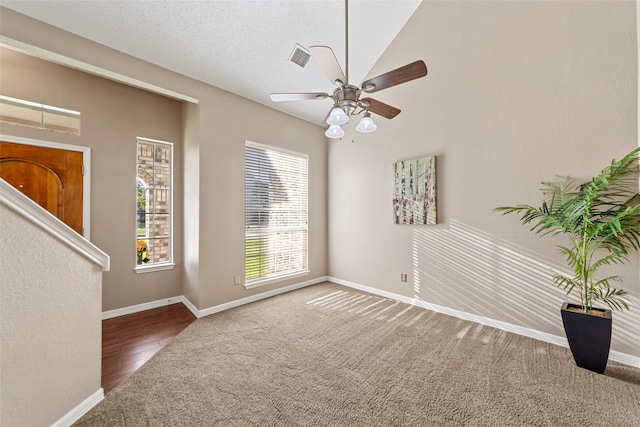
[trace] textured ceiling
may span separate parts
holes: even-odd
[[[313,45],[327,45],[333,49],[341,65],[345,70],[345,1],[319,0],[287,0],[139,1],[20,1],[2,0],[2,6],[162,67],[221,88],[313,123],[321,124],[332,105],[331,100],[273,103],[268,96],[273,92],[331,92],[334,87],[312,58],[304,69],[287,61],[296,43],[306,47]],[[419,5],[422,0],[349,0],[349,82],[359,86],[376,62]],[[420,58],[408,57],[406,63]]]

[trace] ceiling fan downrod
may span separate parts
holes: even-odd
[[[345,73],[348,83],[349,81],[349,30],[348,7],[348,0],[345,0]]]
[[[319,100],[329,98],[335,103],[326,120],[329,127],[325,134],[328,138],[342,138],[346,132],[339,126],[348,122],[350,116],[364,113],[364,117],[356,128],[358,132],[371,132],[376,130],[376,126],[370,117],[372,113],[388,119],[396,117],[402,110],[368,97],[360,99],[362,93],[373,93],[423,77],[427,75],[427,68],[423,60],[419,60],[388,72],[366,80],[359,87],[349,83],[349,15],[348,0],[345,0],[345,75],[333,51],[329,46],[310,46],[309,51],[331,83],[336,86],[331,94],[323,92],[289,93],[271,93],[271,99],[276,102],[287,101]]]

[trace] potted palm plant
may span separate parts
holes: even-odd
[[[589,181],[578,184],[568,178],[543,183],[543,200],[541,208],[522,204],[512,207],[499,207],[494,210],[507,214],[519,214],[522,224],[532,224],[532,231],[540,235],[566,235],[570,243],[557,246],[573,272],[572,276],[555,274],[553,278],[556,285],[564,289],[568,295],[573,292],[579,294],[580,304],[564,303],[561,308],[561,314],[567,339],[576,364],[580,367],[599,373],[604,372],[608,358],[611,340],[612,310],[629,310],[629,303],[626,291],[614,287],[612,283],[622,281],[619,276],[602,277],[597,273],[602,266],[625,263],[631,251],[640,248],[640,201],[637,178],[639,147],[617,161],[613,162]],[[594,307],[598,303],[605,304],[608,308]]]

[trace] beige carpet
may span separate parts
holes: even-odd
[[[76,425],[101,426],[515,426],[640,426],[640,370],[611,362],[603,376],[576,367],[567,349],[328,283],[320,284],[199,319],[82,418]]]

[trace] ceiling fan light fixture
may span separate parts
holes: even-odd
[[[346,74],[342,69],[331,47],[320,45],[309,46],[308,50],[297,44],[292,57],[300,57],[305,63],[297,65],[304,66],[309,57],[313,57],[327,78],[337,86],[330,95],[326,93],[275,93],[270,96],[274,102],[286,101],[313,100],[332,98],[334,106],[325,120],[329,127],[324,134],[329,138],[342,138],[346,133],[340,126],[349,122],[350,116],[365,113],[355,130],[362,133],[368,133],[376,131],[377,127],[370,116],[369,111],[383,118],[391,119],[397,116],[401,110],[371,98],[360,98],[361,94],[375,92],[402,84],[426,76],[428,72],[426,65],[421,59],[364,81],[359,87],[349,83],[349,1],[345,0],[345,58]]]
[[[327,120],[328,125],[341,125],[347,123],[349,120],[349,116],[345,113],[343,109],[339,107],[334,107],[331,111]]]
[[[370,112],[365,112],[364,116],[362,118],[356,128],[356,131],[363,133],[367,133],[374,132],[377,128],[376,124],[373,121],[370,116]]]
[[[325,133],[325,136],[332,139],[337,139],[342,138],[345,134],[344,130],[339,126],[341,125],[334,124],[329,127]]]

